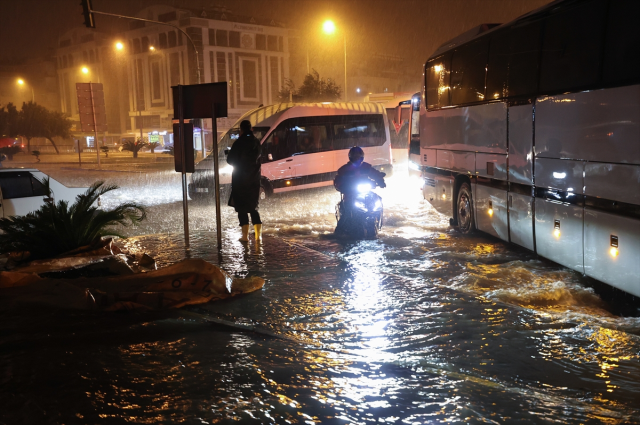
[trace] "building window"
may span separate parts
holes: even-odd
[[[222,82],[227,80],[226,69],[226,61],[224,52],[216,52],[217,70],[217,82]]]
[[[218,46],[222,46],[227,47],[228,45],[228,34],[226,30],[217,30],[216,33],[216,45]]]
[[[256,45],[256,49],[259,50],[266,50],[266,36],[263,34],[257,34],[255,38]]]
[[[168,34],[168,45],[171,49],[171,47],[175,47],[177,44],[177,40],[175,31],[170,31]]]
[[[249,59],[243,58],[241,62],[242,90],[242,96],[243,100],[253,100],[258,98],[258,83],[257,79],[258,75],[258,65],[256,59]]]
[[[72,54],[68,55],[68,63],[69,67],[73,67],[74,65],[74,59]]]
[[[136,64],[135,68],[136,76],[135,74],[136,80],[136,105],[137,111],[141,111],[145,110],[144,87],[143,67],[143,63],[142,59],[137,59],[135,63]]]
[[[168,44],[167,43],[167,37],[166,33],[160,33],[159,36],[159,47],[165,49],[163,48],[167,48]]]
[[[136,54],[141,52],[141,48],[140,39],[136,38],[134,39],[133,40],[133,53]]]
[[[62,68],[67,68],[68,64],[67,60],[67,56],[66,55],[62,57]]]
[[[284,51],[283,44],[283,38],[284,37],[280,36],[278,38],[278,51],[282,52]]]
[[[239,48],[240,46],[240,33],[236,31],[230,31],[229,34],[229,46]]]
[[[277,36],[274,36],[270,35],[268,36],[267,37],[267,49],[270,51],[277,51],[278,49],[278,41]]]
[[[209,45],[214,46],[215,44],[215,29],[210,28],[209,30],[208,28],[209,41]]]
[[[149,50],[149,39],[147,36],[143,36],[141,40],[141,46],[142,52],[148,52]]]
[[[160,63],[156,61],[155,62],[151,62],[150,66],[152,85],[152,100],[156,101],[157,100],[162,100],[161,80]]]
[[[278,57],[269,57],[270,65],[270,74],[271,86],[272,102],[275,102],[277,100],[280,88],[280,82],[278,64]]]
[[[94,63],[95,61],[95,57],[94,52],[95,51],[91,50],[89,52],[89,61],[90,63]]]
[[[83,57],[83,61],[86,63],[88,62],[88,58],[87,51],[83,51],[82,53]]]
[[[180,61],[178,52],[170,54],[170,82],[171,86],[176,86],[180,84]]]

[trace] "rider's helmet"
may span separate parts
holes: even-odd
[[[351,148],[348,154],[349,161],[354,164],[359,166],[363,161],[364,159],[364,152],[361,147],[356,146],[352,148]]]

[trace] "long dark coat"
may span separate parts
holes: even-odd
[[[227,162],[233,166],[232,179],[232,189],[228,205],[234,207],[237,213],[249,213],[257,209],[259,200],[261,172],[261,148],[260,141],[253,135],[253,131],[240,136],[232,146],[227,158]]]

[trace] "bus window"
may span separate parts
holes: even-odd
[[[610,2],[605,51],[604,78],[605,84],[637,84],[640,80],[640,33],[637,27],[638,16],[640,16],[640,3],[636,0],[618,0]]]
[[[547,18],[544,32],[540,84],[540,91],[545,92],[562,91],[596,83],[599,73],[603,40],[602,38],[606,13],[606,0],[593,0],[574,7],[567,7]]]
[[[425,71],[425,79],[427,103],[427,108],[438,108],[450,105],[449,97],[450,91],[449,80],[450,82],[450,71],[451,55],[447,54],[438,58],[430,60],[427,64]]]
[[[488,48],[488,44],[487,40],[480,40],[466,45],[456,50],[453,55],[451,70],[451,90],[452,104],[457,105],[481,101],[483,101],[485,96],[485,77]]]
[[[539,38],[540,28],[539,21],[525,25],[512,27],[495,35],[491,40],[490,47],[490,54],[488,62],[487,83],[487,100],[536,94],[538,79],[538,66],[540,46]]]

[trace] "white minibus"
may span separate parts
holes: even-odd
[[[254,134],[262,143],[262,179],[261,198],[276,193],[331,185],[339,167],[348,162],[348,150],[354,146],[360,146],[365,151],[365,160],[388,175],[392,168],[390,135],[385,108],[380,103],[316,103],[302,104],[288,103],[272,105],[247,112],[224,135],[218,143],[220,167],[220,183],[223,188],[231,183],[232,167],[227,164],[224,150],[232,145],[239,135],[239,125],[242,120],[249,120],[252,124]],[[189,187],[189,196],[196,201],[214,195],[213,154],[196,165]]]

